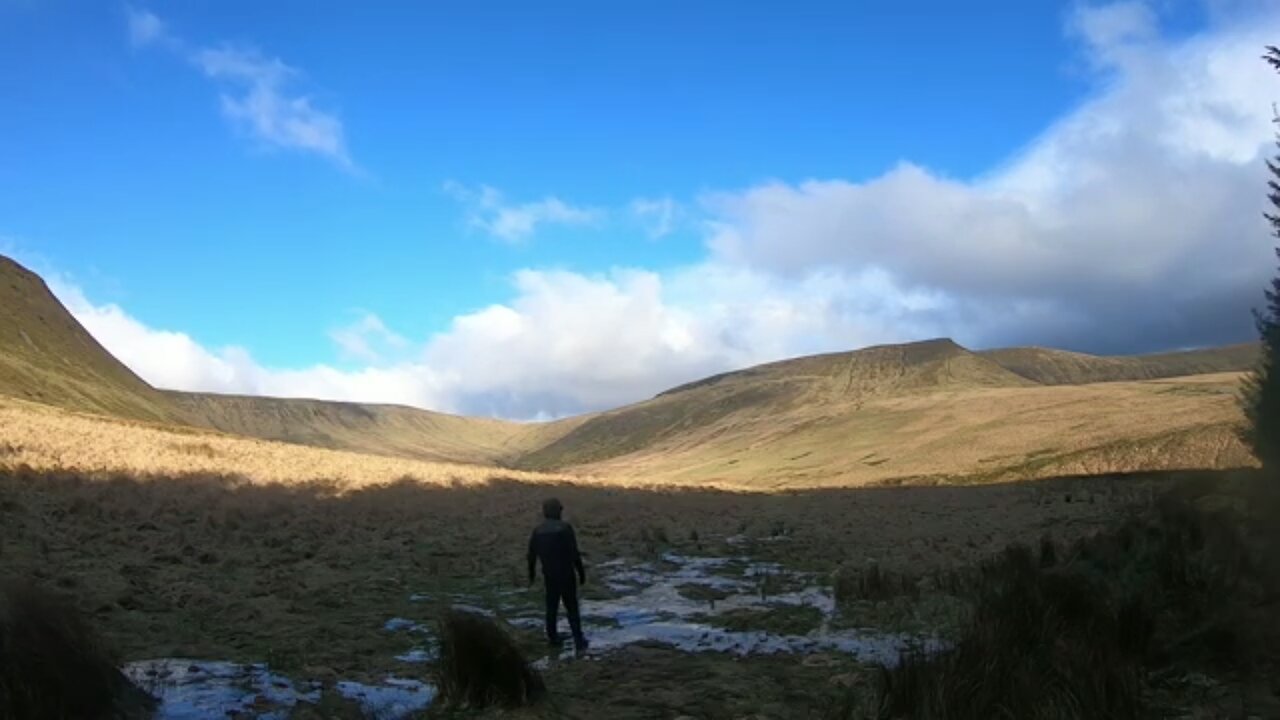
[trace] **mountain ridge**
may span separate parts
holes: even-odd
[[[1207,373],[1238,373],[1253,367],[1259,352],[1256,344],[1140,356],[1097,356],[1036,346],[972,351],[946,337],[786,359],[722,373],[679,385],[638,403],[549,422],[525,423],[441,413],[407,406],[161,390],[153,388],[102,347],[61,304],[38,275],[0,255],[0,394],[70,409],[145,422],[180,425],[269,440],[416,459],[463,462],[534,470],[595,469],[611,472],[666,468],[662,472],[687,473],[717,457],[737,472],[786,473],[796,470],[770,456],[778,453],[827,458],[832,468],[845,462],[833,449],[881,436],[901,446],[913,444],[912,431],[928,438],[928,428],[911,425],[933,412],[963,415],[968,411],[946,408],[959,396],[972,403],[1005,403],[1013,414],[1028,397],[1051,406],[1071,394],[1093,397],[1104,408],[1113,397],[1133,393],[1134,402],[1149,403],[1152,391],[1217,395],[1230,379],[1213,380]],[[1218,399],[1200,399],[1213,424],[1230,422],[1232,410]],[[1200,385],[1164,388],[1149,383],[1193,375],[1211,378]],[[1162,400],[1160,414],[1187,412],[1187,397]],[[863,465],[874,468],[892,462],[873,453]],[[1186,418],[1160,432],[1183,433],[1191,420]],[[1099,382],[1116,384],[1112,391],[1088,389]],[[1085,447],[1059,448],[1081,456]],[[987,417],[988,424],[1008,421]],[[1099,412],[1083,407],[1072,412]]]

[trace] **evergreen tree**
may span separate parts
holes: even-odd
[[[1245,439],[1265,468],[1280,471],[1280,373],[1280,296],[1280,275],[1276,275],[1265,294],[1267,304],[1263,311],[1254,310],[1256,325],[1261,338],[1262,354],[1258,368],[1246,383],[1243,399],[1244,410],[1248,420],[1245,430]],[[1280,242],[1280,153],[1266,162],[1270,173],[1268,195],[1273,211],[1265,214],[1272,227],[1272,235]],[[1263,59],[1280,73],[1280,48],[1269,46]],[[1275,112],[1273,122],[1280,126],[1280,112]],[[1277,147],[1280,147],[1280,134],[1277,135]],[[1280,245],[1275,252],[1280,259]]]

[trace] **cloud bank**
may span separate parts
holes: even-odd
[[[1094,352],[1138,352],[1250,340],[1252,308],[1275,264],[1264,220],[1265,154],[1272,147],[1271,104],[1280,82],[1257,57],[1280,33],[1280,14],[1265,6],[1215,13],[1215,25],[1194,37],[1164,40],[1148,4],[1126,3],[1077,9],[1067,26],[1102,83],[1098,93],[992,171],[976,179],[947,178],[907,160],[876,178],[772,182],[684,200],[639,200],[626,209],[660,235],[667,231],[678,207],[705,231],[706,255],[697,264],[661,272],[622,268],[599,275],[527,269],[513,276],[510,299],[456,318],[447,330],[413,344],[370,316],[332,336],[345,356],[368,364],[355,372],[325,366],[287,370],[263,368],[243,349],[207,350],[185,335],[147,328],[114,306],[96,306],[66,287],[59,294],[91,332],[142,376],[166,387],[403,403],[447,411],[517,418],[558,416],[626,403],[706,374],[794,355],[947,334],[973,347],[1040,343]],[[493,188],[446,187],[465,205],[468,224],[505,241],[520,241],[549,223],[590,225],[600,213],[550,196],[534,203],[510,203]],[[248,106],[262,75],[286,71],[258,57],[245,66],[221,56],[210,76],[243,86]],[[144,19],[130,26],[135,41],[153,41],[164,28]]]

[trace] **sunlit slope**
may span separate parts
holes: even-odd
[[[527,468],[573,468],[593,474],[693,484],[711,482],[768,487],[862,484],[903,479],[969,481],[1081,472],[1241,466],[1254,462],[1234,434],[1241,418],[1236,401],[1241,373],[1206,374],[1152,381],[1041,385],[997,363],[988,353],[973,353],[946,339],[783,361],[679,387],[648,401],[598,415],[521,461]],[[1192,361],[1249,367],[1253,355],[1228,347],[1220,358],[1205,354]],[[1126,371],[1159,374],[1166,355],[1150,368]]]
[[[0,255],[0,394],[69,409],[148,421],[171,422],[181,420],[165,397],[142,380],[101,346],[59,302],[40,277],[8,258]]]
[[[83,412],[368,454],[546,470],[563,470],[667,482],[779,486],[864,483],[910,478],[994,478],[1070,472],[1243,465],[1252,461],[1233,435],[1240,418],[1235,398],[1241,371],[1254,366],[1257,345],[1133,357],[1100,357],[1040,348],[1015,348],[974,353],[949,340],[935,340],[792,359],[711,377],[673,389],[647,401],[606,412],[549,423],[520,423],[457,416],[397,406],[159,391],[149,386],[98,344],[33,273],[0,256],[0,394]]]
[[[503,464],[552,440],[573,427],[575,420],[557,423],[523,424],[483,418],[471,418],[399,406],[197,393],[166,392],[168,399],[188,416],[199,418],[202,425],[237,435],[336,449],[438,461]]]
[[[907,344],[874,347],[852,352],[803,357],[716,376],[670,390],[650,400],[597,415],[545,447],[523,457],[520,465],[532,468],[556,468],[599,462],[637,452],[664,454],[692,444],[713,446],[770,443],[782,437],[795,434],[827,437],[813,421],[833,413],[838,415],[855,412],[877,398],[936,392],[940,390],[1032,387],[1034,383],[948,340],[942,339]]]
[[[795,409],[774,415],[740,414],[719,425],[664,438],[636,452],[578,466],[578,470],[594,474],[688,484],[711,482],[761,487],[860,485],[888,481],[979,481],[1151,469],[1242,467],[1254,462],[1235,435],[1241,418],[1236,402],[1239,374],[1220,374],[1127,383],[1009,388],[968,388],[876,398],[859,405],[845,404]]]
[[[1256,342],[1208,349],[1134,356],[1099,356],[1041,347],[1021,347],[983,351],[981,355],[1020,375],[1041,384],[1050,385],[1143,380],[1211,373],[1244,371],[1252,369],[1259,356],[1259,347]]]

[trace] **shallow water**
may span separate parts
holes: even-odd
[[[933,651],[944,647],[938,640],[867,630],[833,630],[829,624],[837,609],[829,589],[813,584],[814,576],[792,572],[775,563],[755,563],[746,558],[694,557],[668,553],[657,563],[630,564],[621,558],[597,566],[600,582],[618,595],[607,600],[581,600],[584,628],[592,644],[586,659],[599,660],[611,651],[639,642],[659,642],[686,652],[725,652],[740,655],[832,651],[846,653],[863,662],[895,665],[903,651],[915,648]],[[241,665],[217,661],[162,659],[127,664],[124,673],[159,699],[156,720],[190,720],[234,716],[264,719],[287,718],[298,703],[319,703],[321,692],[320,683],[298,684],[270,672],[265,665]],[[438,694],[434,686],[417,680],[387,676],[379,685],[340,680],[333,690],[360,705],[367,716],[384,720],[399,720],[428,707]],[[732,610],[767,610],[786,607],[815,607],[821,618],[820,625],[808,633],[788,635],[756,630],[730,631],[706,622]],[[419,665],[436,661],[439,652],[428,626],[414,620],[395,616],[384,623],[383,631],[423,635],[420,645],[394,658],[401,663]],[[526,601],[503,605],[502,613],[512,625],[542,631],[541,609]],[[455,595],[453,608],[495,617],[495,610],[479,605],[474,597]],[[761,592],[769,576],[799,588],[771,594]],[[543,670],[574,654],[569,648],[533,663]],[[679,590],[683,585],[706,589],[716,600],[688,598]],[[417,593],[409,598],[420,603],[431,596]],[[521,590],[502,595],[522,595]]]
[[[433,662],[438,659],[439,655],[438,650],[434,647],[428,647],[426,648],[415,648],[405,653],[395,656],[396,660],[407,663],[412,663],[416,664]]]
[[[320,698],[319,683],[309,683],[305,690],[300,690],[287,678],[271,673],[265,665],[240,665],[228,662],[167,658],[130,663],[122,668],[125,675],[137,685],[157,698],[156,720],[201,720],[227,716],[237,712],[264,719],[288,718],[290,709],[300,702],[316,703]]]
[[[387,677],[382,685],[370,685],[348,681],[342,681],[336,684],[335,688],[339,694],[348,699],[359,703],[364,714],[379,720],[397,720],[413,713],[421,711],[430,705],[438,692],[434,686],[417,680]]]
[[[738,655],[835,651],[849,654],[862,662],[895,665],[903,652],[916,647],[931,652],[943,647],[938,640],[869,630],[832,630],[829,624],[837,609],[829,589],[814,585],[770,595],[761,591],[763,577],[774,576],[796,583],[814,580],[811,576],[787,571],[775,563],[752,563],[743,558],[692,557],[669,553],[663,556],[662,568],[649,563],[629,567],[617,561],[602,565],[604,584],[620,595],[608,600],[583,600],[581,604],[584,629],[592,645],[587,657],[598,656],[620,647],[644,641],[664,643],[686,652],[730,652]],[[731,631],[702,621],[733,610],[771,610],[781,606],[816,608],[822,618],[819,627],[803,635],[776,634],[763,631]],[[691,599],[680,592],[680,587],[693,585],[728,596],[714,600]],[[540,630],[542,618],[527,616],[511,619],[512,624]],[[572,650],[565,649],[554,657],[544,658],[537,664],[546,668],[551,660],[572,657]],[[735,576],[724,572],[736,562],[744,566]]]

